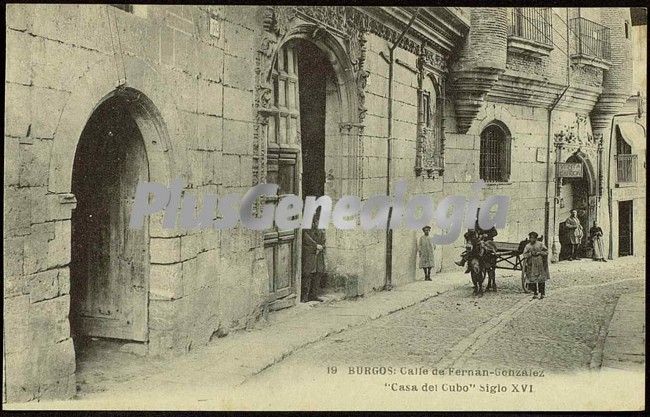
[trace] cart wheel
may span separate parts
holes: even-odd
[[[521,275],[521,283],[524,293],[528,293],[529,291],[528,287],[527,286],[528,282],[526,278],[526,274],[525,274],[524,270],[522,270]]]

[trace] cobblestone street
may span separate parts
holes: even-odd
[[[420,304],[379,319],[366,326],[344,332],[305,349],[251,379],[248,383],[254,390],[263,387],[283,387],[282,381],[303,381],[301,390],[312,393],[326,382],[322,376],[336,367],[337,373],[361,375],[371,378],[387,367],[416,369],[425,368],[474,370],[507,369],[543,369],[546,375],[566,375],[601,367],[605,336],[617,301],[621,295],[635,293],[644,294],[644,273],[642,264],[630,260],[607,264],[595,264],[587,259],[572,263],[562,263],[551,268],[552,278],[547,287],[547,298],[540,300],[522,293],[517,276],[498,271],[499,293],[488,293],[480,300],[472,296],[469,284],[432,298]],[[627,317],[628,322],[642,324],[643,310]]]
[[[533,386],[549,395],[570,395],[571,391],[557,390],[557,383],[542,384],[551,378],[584,375],[596,377],[605,373],[588,371],[612,368],[642,370],[645,363],[644,280],[643,258],[625,258],[604,264],[585,260],[552,264],[546,299],[540,300],[522,292],[519,273],[500,270],[497,275],[498,291],[479,298],[473,296],[468,276],[457,273],[436,275],[432,283],[422,282],[357,300],[305,305],[273,314],[254,330],[235,333],[181,357],[165,358],[142,357],[123,349],[119,351],[101,348],[78,365],[78,394],[77,401],[47,404],[53,408],[103,408],[119,397],[121,406],[138,409],[153,406],[163,409],[169,404],[206,409],[226,408],[231,404],[253,409],[278,407],[282,404],[300,409],[311,406],[299,400],[307,398],[346,409],[346,395],[351,397],[359,384],[367,387],[369,399],[386,390],[386,404],[371,404],[378,407],[397,407],[393,396],[408,386],[420,392],[423,382],[436,381],[438,391],[463,383],[475,390],[504,395],[512,390],[511,385]],[[444,400],[410,396],[410,408],[444,407]],[[495,407],[494,396],[484,396],[470,405]],[[470,372],[492,372],[488,378],[476,379]],[[250,395],[262,392],[262,396],[248,407]],[[619,343],[606,346],[608,338],[619,336]],[[432,375],[434,369],[443,370],[446,374]],[[617,329],[610,328],[610,322],[618,321]],[[358,406],[357,399],[349,398],[350,403]],[[503,372],[521,372],[507,376]]]

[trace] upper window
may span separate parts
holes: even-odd
[[[610,35],[610,28],[581,17],[570,20],[570,29],[575,39],[575,51],[572,52],[579,56],[592,57],[598,58],[608,62],[611,58]]]
[[[511,154],[510,150],[511,140],[510,134],[506,127],[499,124],[494,123],[486,127],[481,134],[480,141],[480,159],[479,164],[480,178],[488,182],[505,182],[509,181],[510,176]]]
[[[550,8],[519,7],[517,8],[512,8],[510,24],[510,35],[540,44],[553,47],[552,34],[552,14]]]

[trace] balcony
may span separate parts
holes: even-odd
[[[594,66],[605,70],[609,68],[611,57],[610,32],[609,28],[584,18],[575,18],[570,20],[570,29],[573,34],[574,40],[574,47],[572,53],[572,59],[574,63]]]
[[[620,154],[616,155],[617,163],[617,182],[621,184],[631,183],[635,183],[637,180],[637,154]]]
[[[512,8],[509,23],[509,28],[508,49],[514,52],[531,56],[536,57],[548,56],[553,47],[552,28],[552,13],[551,8],[534,8]]]

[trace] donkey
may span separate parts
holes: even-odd
[[[483,284],[486,277],[488,278],[488,284],[485,291],[496,291],[495,272],[496,257],[495,254],[496,248],[491,240],[484,241],[476,230],[469,230],[465,235],[466,245],[468,252],[468,264],[474,288],[474,295],[482,296],[483,292]]]
[[[480,237],[475,230],[470,230],[464,235],[466,242],[468,266],[470,272],[471,278],[474,289],[473,294],[475,295],[482,296],[483,292],[483,283],[485,279],[485,272],[482,260],[484,253],[484,248],[482,247]]]

